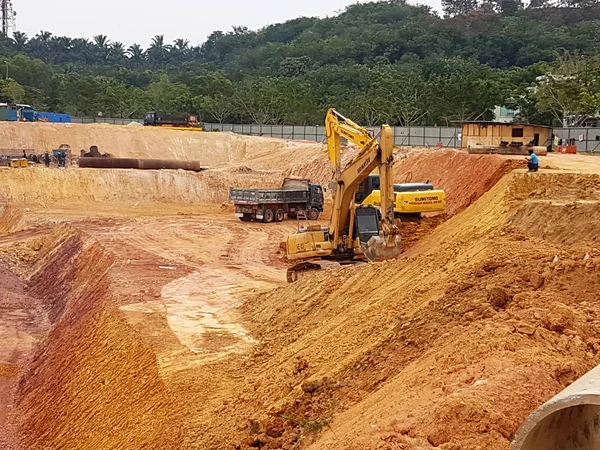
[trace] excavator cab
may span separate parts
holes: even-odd
[[[379,236],[380,232],[380,227],[379,223],[381,219],[380,210],[372,206],[358,206],[355,211],[355,215],[354,238],[359,238],[361,244],[367,244],[372,237]]]

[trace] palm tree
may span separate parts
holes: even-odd
[[[103,35],[100,34],[93,37],[94,42],[98,48],[103,49],[107,48],[110,41],[107,36]]]
[[[122,61],[125,57],[125,52],[126,52],[124,44],[120,42],[113,42],[109,47],[109,57],[114,63],[118,63]]]
[[[170,61],[178,64],[182,63],[189,52],[190,48],[189,47],[189,41],[185,39],[176,39],[169,53],[169,57]]]
[[[66,58],[67,54],[71,49],[71,39],[67,37],[60,37],[54,36],[49,39],[48,46],[51,60],[58,63],[63,62]]]
[[[189,44],[190,44],[189,40],[178,38],[180,39],[175,39],[174,42],[173,49],[183,53],[186,52],[189,48]]]
[[[152,64],[156,67],[161,67],[164,63],[167,53],[171,47],[164,44],[164,35],[157,35],[152,38],[152,41],[147,52],[148,58]]]
[[[27,34],[23,32],[15,31],[13,34],[13,41],[15,48],[17,52],[23,52],[26,48],[28,42],[28,38]]]
[[[34,38],[29,41],[29,47],[33,56],[42,59],[47,59],[50,53],[49,48],[49,42],[52,36],[52,33],[45,31],[40,31]]]
[[[93,37],[93,40],[95,44],[95,52],[98,58],[102,61],[106,61],[109,53],[109,49],[108,45],[110,41],[107,36],[99,34]]]
[[[71,45],[71,58],[70,58],[72,62],[81,62],[83,61],[87,63],[93,62],[94,58],[93,45],[90,41],[84,38],[77,38],[72,40]]]
[[[47,31],[44,31],[42,30],[34,37],[44,42],[48,42],[52,36],[52,33]]]
[[[129,57],[130,61],[134,67],[139,67],[146,59],[146,51],[137,43],[132,45],[128,48],[126,52]]]

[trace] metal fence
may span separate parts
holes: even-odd
[[[132,122],[143,124],[143,119],[128,119],[110,118],[88,117],[72,117],[72,123],[89,124],[96,123],[116,125],[128,125]]]
[[[244,135],[267,136],[286,139],[305,140],[319,142],[326,142],[325,126],[295,126],[244,124],[224,124],[204,123],[203,128],[207,131],[226,131]],[[425,146],[434,147],[440,145],[447,148],[460,148],[462,128],[458,127],[394,127],[395,146]],[[574,140],[579,152],[600,153],[600,128],[554,128],[553,133],[565,143],[570,140]],[[83,117],[72,117],[73,123],[99,123],[119,125],[128,125],[132,122],[143,123],[143,119],[130,119]],[[378,133],[378,127],[368,127],[374,135]]]
[[[293,126],[271,125],[225,124],[218,124],[204,123],[204,130],[209,131],[227,131],[239,134],[274,137],[287,139],[306,140],[320,142],[326,142],[325,126]],[[400,146],[429,146],[434,147],[439,144],[445,147],[456,148],[461,146],[460,138],[461,128],[457,127],[394,127],[395,145]],[[375,135],[380,131],[377,127],[366,127]]]
[[[578,147],[578,152],[583,152],[600,153],[600,128],[555,128],[553,131],[554,135],[561,139],[565,144],[570,140],[574,140],[574,145]]]

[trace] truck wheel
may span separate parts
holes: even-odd
[[[249,214],[245,214],[239,219],[243,222],[250,222],[252,219],[251,215]]]
[[[282,222],[285,218],[285,214],[284,210],[280,209],[276,211],[275,216],[275,221],[278,222]]]
[[[308,215],[308,219],[311,220],[318,220],[320,213],[317,209],[313,208],[309,210]]]
[[[263,222],[265,223],[269,223],[273,222],[274,218],[274,214],[272,210],[270,209],[266,209],[264,212]]]

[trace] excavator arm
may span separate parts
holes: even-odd
[[[378,142],[377,137],[372,137],[369,131],[338,113],[334,109],[330,109],[327,114],[326,125],[329,157],[336,172],[337,187],[334,198],[334,207],[329,232],[333,239],[333,247],[337,248],[349,245],[344,239],[351,239],[352,233],[344,237],[344,233],[348,226],[353,226],[351,221],[356,191],[361,183],[377,168],[380,174],[381,192],[382,232],[380,238],[368,244],[369,249],[363,249],[370,259],[386,259],[397,256],[399,252],[399,232],[394,221],[394,188],[392,174],[394,138],[392,128],[387,125],[382,126]],[[358,146],[360,151],[348,164],[342,171],[341,164],[341,149],[340,145],[341,137],[344,137]]]

